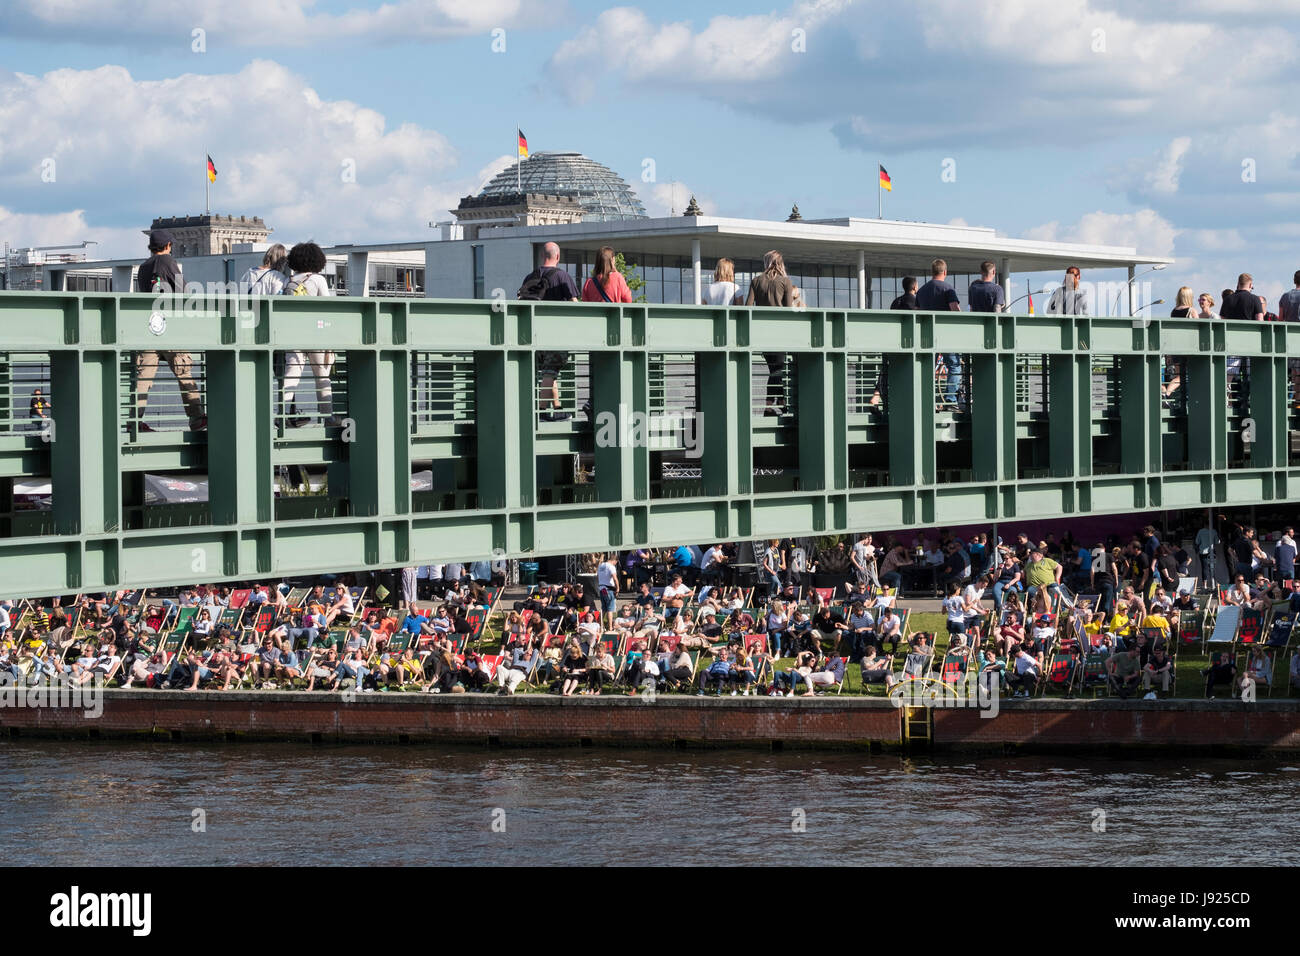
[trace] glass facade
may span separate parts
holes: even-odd
[[[520,192],[574,197],[582,208],[584,221],[613,221],[647,218],[644,207],[628,184],[612,170],[577,152],[538,152],[519,163],[513,164],[494,177],[480,193],[480,197],[516,195]]]
[[[787,261],[787,274],[801,291],[809,308],[856,308],[858,300],[857,266],[841,265],[820,265]],[[693,298],[693,270],[690,258],[645,254],[624,250],[625,260],[646,283],[641,291],[648,303],[691,303]],[[868,308],[886,309],[901,292],[905,276],[917,276],[919,285],[928,280],[929,263],[925,262],[922,270],[912,271],[881,269],[869,269]],[[565,249],[561,266],[573,275],[580,288],[594,266],[595,252]],[[746,292],[753,277],[762,272],[762,260],[735,259],[735,280],[742,293]],[[976,277],[968,274],[950,274],[948,280],[957,291],[964,307],[970,282]],[[702,258],[702,288],[711,284],[716,258]]]

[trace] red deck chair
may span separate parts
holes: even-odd
[[[231,592],[228,606],[232,609],[238,609],[242,608],[246,605],[251,594],[251,589],[239,589]]]
[[[1242,614],[1238,637],[1240,644],[1247,645],[1258,643],[1261,637],[1263,629],[1263,613],[1253,609],[1245,609]]]
[[[660,653],[664,652],[675,653],[680,642],[680,637],[675,634],[661,634],[658,638],[656,649],[656,653]]]
[[[833,600],[835,592],[835,587],[829,588],[816,588],[812,589],[818,594],[823,604],[830,605]]]
[[[752,656],[758,654],[768,654],[768,642],[766,634],[746,634],[744,637],[744,645],[746,652]]]

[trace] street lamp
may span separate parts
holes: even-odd
[[[1117,312],[1120,299],[1126,291],[1136,279],[1156,271],[1161,271],[1166,268],[1166,264],[1156,264],[1145,272],[1136,275],[1127,282],[1117,295],[1112,306],[1112,312]]]

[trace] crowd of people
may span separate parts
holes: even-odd
[[[888,690],[901,680],[973,672],[1028,697],[1048,681],[1072,692],[1083,685],[1091,661],[1100,661],[1092,675],[1118,694],[1173,692],[1181,616],[1230,607],[1293,622],[1300,612],[1291,527],[1264,543],[1252,529],[1221,517],[1190,542],[1199,557],[1201,580],[1189,574],[1192,554],[1162,541],[1149,525],[1130,538],[1085,546],[1067,534],[1034,542],[1023,532],[1012,543],[980,532],[965,539],[941,529],[909,544],[867,533],[814,546],[791,539],[754,544],[752,564],[737,542],[579,556],[578,580],[535,587],[499,608],[506,569],[487,560],[401,569],[399,596],[338,581],[306,587],[259,584],[186,588],[166,593],[87,594],[68,602],[0,602],[0,679],[27,683],[104,681],[125,687],[404,690],[513,694],[526,687],[567,696],[678,691],[736,695],[841,692],[854,666],[862,691],[874,683]],[[910,609],[899,602],[903,572],[918,564],[939,570],[945,638],[913,627]],[[1224,681],[1272,685],[1275,644],[1257,637],[1237,675],[1237,654],[1213,655],[1203,673],[1207,697]],[[1236,573],[1232,584],[1216,589],[1211,569],[1221,555]],[[1300,688],[1300,655],[1291,654],[1288,685]]]

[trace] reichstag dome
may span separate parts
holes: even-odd
[[[522,161],[517,180],[517,164],[513,164],[495,176],[479,194],[477,198],[518,196],[519,192],[573,197],[583,209],[583,221],[613,221],[648,218],[644,207],[631,188],[617,173],[577,152],[539,151]]]

